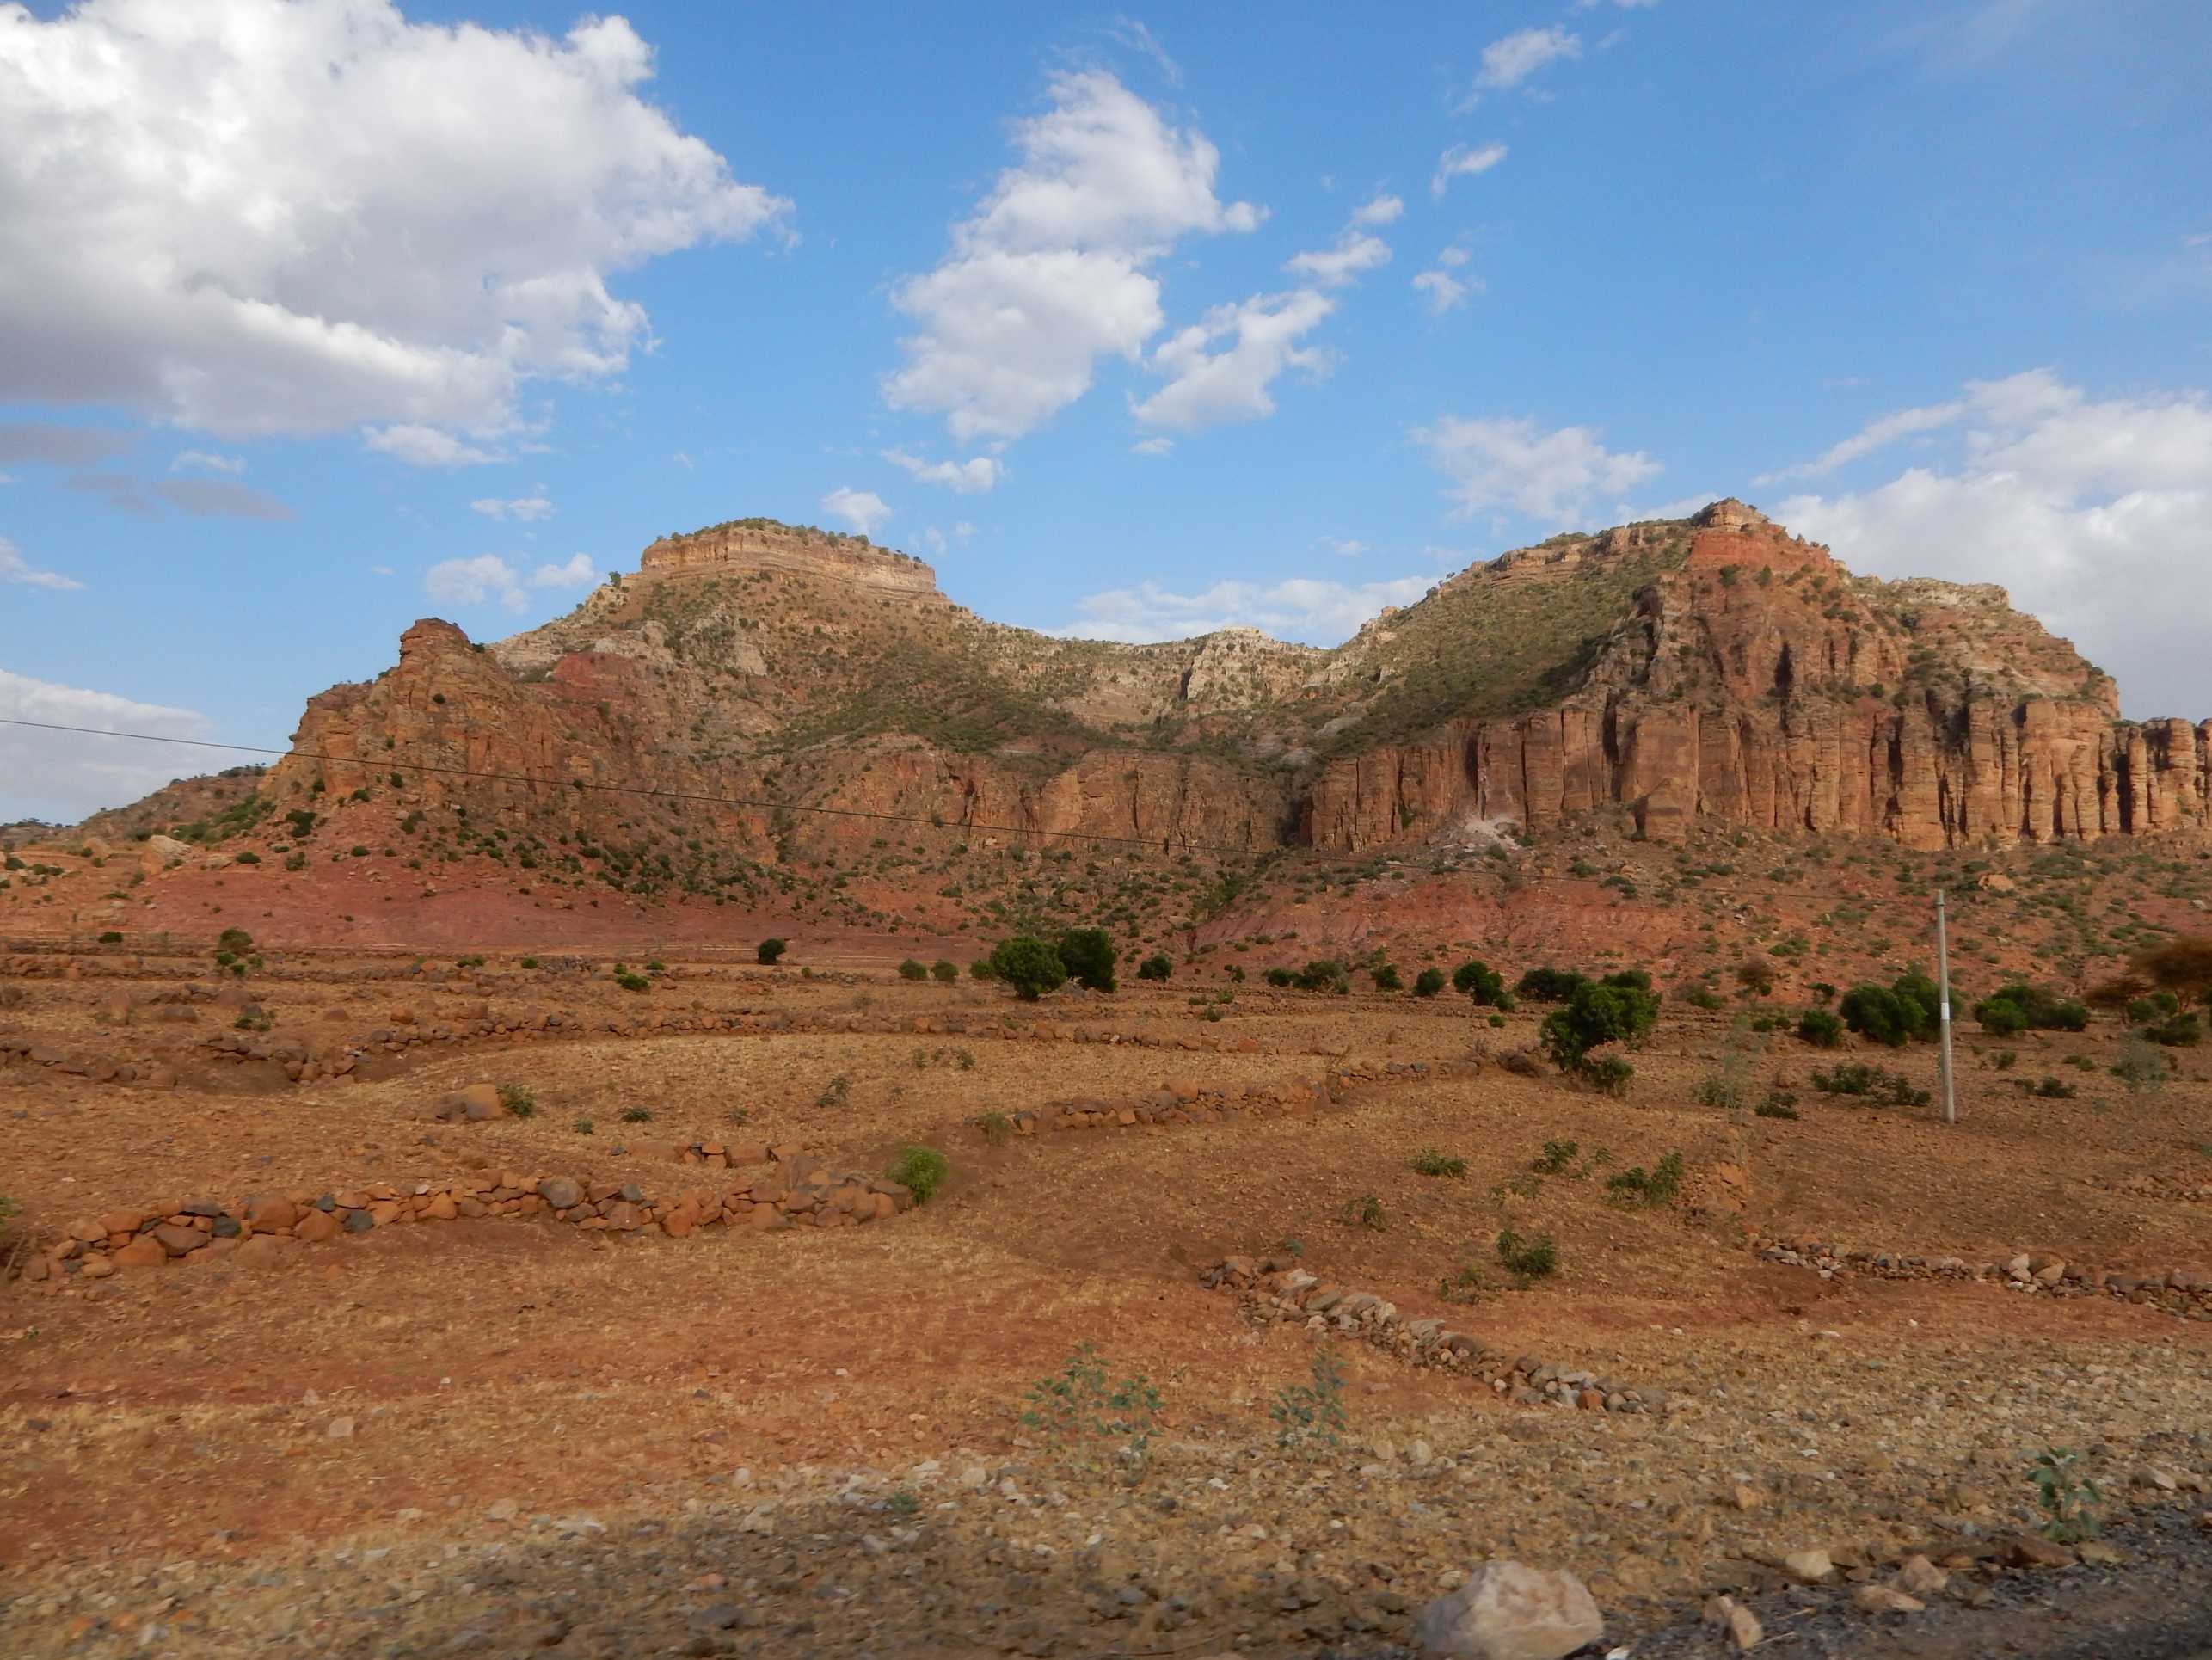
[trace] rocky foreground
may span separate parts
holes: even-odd
[[[1760,1651],[1840,1655],[1988,1653],[2019,1637],[2018,1610],[2074,1607],[2111,1645],[2068,1646],[2046,1620],[2023,1652],[2087,1656],[2188,1651],[2124,1645],[2116,1632],[2186,1628],[2187,1598],[2206,1583],[2212,1380],[2200,1362],[2156,1346],[2089,1350],[2025,1343],[2010,1377],[1958,1378],[1932,1353],[1911,1362],[1861,1356],[1808,1331],[1802,1366],[1762,1376],[1715,1358],[1707,1385],[1663,1420],[1553,1410],[1442,1409],[1427,1420],[1364,1426],[1353,1398],[1342,1437],[1284,1418],[1282,1436],[1202,1422],[1143,1437],[1025,1430],[1012,1454],[955,1449],[896,1468],[734,1469],[704,1482],[609,1493],[605,1506],[539,1514],[491,1486],[448,1495],[442,1509],[400,1510],[351,1539],[308,1553],[235,1557],[218,1537],[198,1560],[58,1564],[8,1585],[0,1645],[9,1655],[225,1654],[640,1656],[676,1653],[1393,1655],[1454,1651],[1444,1633],[1506,1559],[1572,1572],[1591,1589],[1606,1640],[1639,1657]],[[2055,1442],[2079,1446],[2106,1491],[2110,1539],[2061,1546],[2040,1536],[2025,1459]],[[323,1432],[365,1441],[402,1432],[376,1413],[331,1420]],[[1579,1603],[1547,1592],[1542,1606],[1579,1623]],[[1558,1656],[1564,1647],[1455,1651]]]

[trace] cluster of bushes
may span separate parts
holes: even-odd
[[[1091,990],[1109,993],[1116,989],[1115,968],[1119,953],[1103,929],[1081,928],[1065,931],[1053,942],[1034,935],[1017,935],[1000,943],[986,958],[971,965],[971,973],[979,979],[994,980],[1008,985],[1022,1000],[1033,1001],[1072,981]],[[1140,966],[1140,978],[1165,979],[1166,959],[1152,958]]]
[[[1343,962],[1336,959],[1318,959],[1308,962],[1302,968],[1294,971],[1281,968],[1269,968],[1264,977],[1269,984],[1278,988],[1293,988],[1312,992],[1330,992],[1338,994],[1348,994],[1350,988],[1349,970]]]
[[[1866,982],[1847,990],[1838,1006],[1842,1019],[1850,1030],[1888,1047],[1902,1047],[1914,1040],[1930,1040],[1937,1036],[1941,999],[1935,983],[1923,974],[1909,973],[1899,976],[1887,987]]]
[[[942,984],[951,984],[958,979],[958,970],[954,963],[941,959],[926,968],[916,959],[909,958],[900,962],[897,970],[902,978],[915,981],[933,979]]]
[[[1843,1063],[1828,1071],[1814,1070],[1810,1078],[1813,1087],[1824,1093],[1865,1098],[1876,1104],[1904,1107],[1929,1105],[1931,1098],[1929,1091],[1916,1088],[1905,1076],[1860,1062]]]
[[[1987,1031],[1996,1036],[2010,1036],[2031,1030],[2051,1030],[2078,1032],[2086,1029],[2090,1011],[2084,1003],[2062,998],[2047,989],[2018,982],[2008,984],[1974,1005],[1973,1014]]]

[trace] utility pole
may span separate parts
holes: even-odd
[[[1955,1126],[1957,1118],[1953,1071],[1951,997],[1948,963],[1945,893],[1939,888],[1936,896],[1936,937],[1939,998],[1939,1064],[1945,1123]]]

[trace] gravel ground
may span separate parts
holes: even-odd
[[[2195,1522],[2201,1494],[2123,1514],[2112,1536],[2122,1565],[2038,1571],[1965,1569],[1923,1614],[1874,1620],[1849,1608],[1847,1589],[1792,1589],[1773,1564],[1822,1526],[1840,1569],[1879,1568],[1887,1551],[1835,1543],[1835,1521],[1778,1493],[1754,1506],[1724,1546],[1708,1520],[1729,1502],[1666,1505],[1642,1495],[1679,1491],[1682,1469],[1713,1462],[1686,1429],[1623,1439],[1586,1414],[1532,1411],[1454,1452],[1374,1432],[1342,1447],[1291,1450],[1248,1435],[1197,1436],[1160,1442],[1133,1485],[1103,1451],[987,1458],[956,1451],[894,1471],[800,1467],[642,1491],[618,1509],[536,1515],[476,1496],[438,1516],[402,1511],[385,1528],[309,1554],[149,1565],[77,1562],[0,1606],[0,1651],[14,1657],[308,1654],[415,1660],[452,1655],[593,1657],[777,1653],[913,1654],[1404,1656],[1417,1611],[1486,1554],[1575,1567],[1599,1588],[1612,1642],[1638,1660],[1730,1652],[1674,1590],[1686,1553],[1699,1584],[1742,1594],[1767,1625],[1767,1652],[1881,1657],[2190,1655],[2186,1621],[2212,1608],[2212,1533]],[[2023,1505],[1983,1505],[1928,1530],[1925,1517],[1895,1532],[1939,1555],[1975,1552],[2029,1518]],[[2168,1435],[2101,1450],[2109,1479],[2160,1453],[2205,1459],[2202,1442]],[[1760,1437],[1747,1426],[1717,1463],[1751,1462]],[[1640,1572],[1656,1586],[1648,1598],[1625,1590]]]

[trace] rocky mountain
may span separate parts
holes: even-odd
[[[1731,499],[1693,517],[1562,537],[1466,569],[1330,651],[1279,642],[1247,630],[1140,647],[1056,638],[984,621],[942,595],[928,565],[860,539],[749,519],[661,540],[563,618],[488,645],[434,619],[409,629],[393,670],[316,695],[261,796],[277,812],[384,796],[401,809],[458,808],[538,848],[581,847],[679,872],[707,830],[760,871],[883,838],[886,814],[968,831],[988,848],[1011,827],[1253,852],[1298,842],[1337,852],[1465,840],[1502,821],[1542,833],[1580,815],[1614,811],[1649,840],[1676,840],[1696,821],[1883,837],[1918,849],[2137,834],[2204,823],[2212,772],[2212,723],[2121,721],[2113,682],[1990,587],[1856,577],[1829,554]],[[656,801],[581,787],[615,785],[746,802]]]

